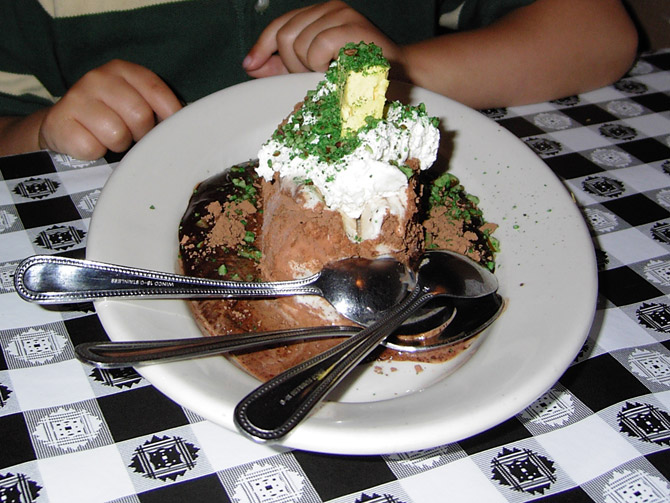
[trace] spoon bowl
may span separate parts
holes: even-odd
[[[433,330],[428,326],[426,330],[412,332],[405,329],[415,326],[410,322],[414,319],[414,315],[406,321],[391,335],[384,340],[381,344],[386,347],[397,351],[416,353],[430,351],[458,344],[482,332],[494,322],[503,312],[505,305],[501,296],[497,292],[484,297],[473,299],[451,299],[447,301],[453,315],[444,323],[439,326],[437,314],[432,317]],[[446,307],[443,316],[449,313]]]
[[[454,252],[443,250],[431,250],[425,252],[419,259],[419,268],[424,289],[428,289],[434,292],[435,296],[446,297],[454,299],[474,299],[487,296],[498,290],[498,282],[496,276],[489,270],[465,256]]]

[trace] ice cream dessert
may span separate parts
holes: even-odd
[[[262,269],[268,278],[285,279],[305,272],[305,267],[315,270],[325,261],[348,256],[375,256],[389,254],[407,262],[423,250],[423,232],[416,218],[418,212],[415,171],[428,169],[436,159],[439,141],[437,120],[428,116],[423,107],[413,107],[394,102],[386,105],[387,74],[390,67],[377,46],[362,44],[348,44],[340,52],[339,58],[330,66],[325,78],[278,128],[260,150],[258,173],[270,185],[267,190],[265,222],[263,228]],[[308,215],[296,218],[311,227],[323,227],[308,234],[313,241],[309,248],[320,248],[316,257],[312,249],[296,254],[296,245],[276,246],[291,239],[284,234],[295,230],[282,223],[296,212]],[[328,219],[322,224],[314,223],[313,216],[318,213]]]
[[[439,143],[438,120],[427,115],[424,105],[414,106],[386,102],[388,63],[377,46],[360,43],[345,46],[315,90],[311,90],[260,148],[257,161],[241,164],[201,183],[194,192],[179,229],[181,266],[185,273],[198,276],[262,281],[299,278],[320,270],[325,263],[344,257],[392,255],[409,264],[428,246],[455,250],[492,266],[495,242],[491,236],[494,227],[486,223],[474,197],[468,195],[455,177],[447,172],[430,170],[437,156]],[[351,324],[320,297],[308,296],[265,300],[208,300],[191,302],[193,312],[205,335],[270,330],[302,326]],[[234,355],[235,361],[261,380],[270,377],[340,342],[335,339],[299,343]],[[417,357],[385,350],[379,358],[409,358],[424,361],[443,361],[459,350],[452,347],[450,352],[424,353]]]

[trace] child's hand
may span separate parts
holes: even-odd
[[[126,150],[134,142],[141,138],[160,120],[167,118],[183,106],[168,86],[153,72],[139,65],[119,60],[114,60],[87,73],[55,104],[46,111],[39,130],[39,146],[71,155],[81,159],[96,159],[103,156],[108,150],[119,152]]]
[[[272,21],[262,33],[244,61],[243,66],[251,77],[264,77],[281,74],[314,71],[324,72],[331,61],[336,58],[340,48],[348,42],[373,42],[383,49],[385,57],[391,61],[396,62],[401,58],[401,49],[375,27],[368,19],[341,1],[332,1],[325,3],[311,6],[289,12]]]

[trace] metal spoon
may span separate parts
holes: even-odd
[[[257,348],[303,340],[338,337],[348,337],[360,332],[361,326],[314,326],[282,330],[177,339],[133,341],[99,341],[80,343],[75,348],[75,355],[82,362],[101,368],[118,368],[130,366],[188,359],[233,351]],[[452,302],[426,311],[423,316],[418,316],[406,321],[399,329],[401,339],[392,343],[393,349],[401,351],[406,347],[408,351],[422,351],[415,348],[413,337],[421,339],[415,343],[423,345],[427,350],[450,344],[452,336],[459,339],[463,337],[462,327],[447,332],[456,313]],[[425,334],[438,329],[443,336],[429,347],[425,342]],[[474,323],[483,323],[480,316]]]
[[[274,282],[243,282],[207,279],[91,261],[45,255],[28,257],[20,263],[15,271],[14,282],[17,293],[25,300],[43,304],[72,303],[110,298],[229,298],[248,297],[261,298],[298,295],[318,295],[329,301],[340,314],[361,325],[368,325],[376,320],[379,314],[400,302],[415,285],[415,276],[411,270],[396,260],[388,257],[374,259],[350,258],[333,262],[324,266],[323,270],[311,276],[297,280]]]
[[[361,331],[361,327],[345,326],[319,326],[258,333],[248,333],[179,339],[144,341],[108,341],[80,343],[75,348],[75,354],[80,361],[101,368],[119,368],[131,366],[189,359],[232,351],[262,347],[302,340],[337,337],[350,337]],[[398,331],[381,344],[393,350],[408,352],[424,352],[446,347],[465,341],[487,328],[502,312],[503,303],[500,295],[492,294],[481,299],[460,299],[430,311],[431,315],[417,321],[413,317],[402,324]]]
[[[474,262],[452,254],[437,252],[426,252],[419,265],[416,288],[398,305],[387,312],[376,322],[337,346],[288,370],[263,384],[244,398],[237,406],[234,412],[235,423],[244,432],[256,440],[265,441],[275,440],[283,437],[302,421],[336,384],[413,313],[431,299],[438,297],[479,298],[492,294],[497,290],[497,279],[491,273]]]
[[[354,335],[360,331],[361,327],[333,326],[299,328],[269,332],[234,334],[228,335],[149,341],[109,341],[80,343],[75,348],[75,354],[80,361],[102,368],[116,368],[143,364],[182,360],[226,352],[280,344],[298,340],[303,340]]]

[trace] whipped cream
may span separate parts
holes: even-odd
[[[281,180],[287,180],[304,185],[305,190],[316,190],[328,208],[341,213],[345,229],[351,240],[375,239],[379,233],[386,212],[403,217],[407,202],[408,177],[400,168],[410,159],[418,159],[421,170],[429,168],[436,159],[439,142],[439,132],[434,119],[426,115],[422,108],[405,106],[398,102],[389,103],[386,118],[377,121],[373,128],[362,128],[357,135],[360,144],[351,152],[334,161],[329,162],[314,154],[305,155],[305,150],[297,149],[274,136],[262,146],[258,154],[259,161],[258,174],[269,182],[277,172]],[[294,115],[289,117],[284,128],[295,129],[313,124],[316,119],[307,112],[300,116],[299,123],[294,121]],[[330,85],[324,85],[311,99],[318,100],[326,93],[333,90]],[[310,142],[315,143],[319,140],[315,135]]]

